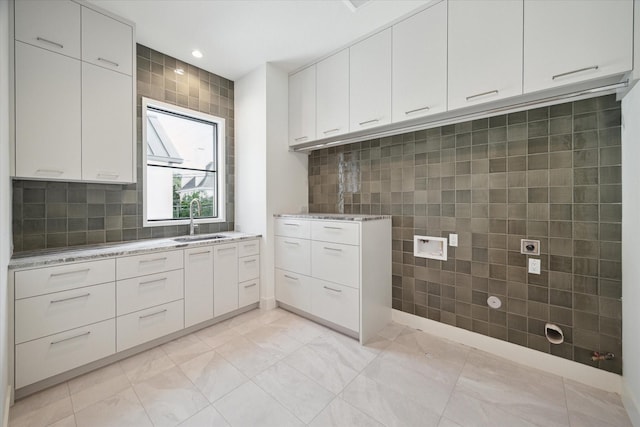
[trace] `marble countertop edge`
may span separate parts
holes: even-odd
[[[211,235],[223,235],[224,237],[215,239],[192,241],[175,241],[174,239],[186,236],[179,236],[168,238],[152,239],[93,246],[68,247],[57,249],[48,249],[15,253],[9,263],[8,270],[15,270],[42,267],[66,263],[97,260],[107,258],[136,255],[178,249],[182,249],[230,243],[258,238],[262,235],[237,232],[220,232]]]
[[[281,213],[279,214],[274,214],[274,218],[294,218],[307,219],[330,220],[353,221],[367,221],[387,219],[391,219],[391,215],[351,214],[322,213]]]

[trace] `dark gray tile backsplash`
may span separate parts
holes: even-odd
[[[309,162],[309,208],[311,212],[391,214],[393,218],[393,308],[621,374],[621,137],[620,103],[610,95],[342,146],[312,152]],[[449,232],[459,234],[459,247],[450,247],[447,262],[413,257],[413,235],[448,236]],[[541,241],[542,275],[527,274],[527,256],[520,254],[521,238],[533,238]],[[544,337],[545,322],[557,323],[565,333],[565,344],[552,345]],[[617,356],[614,361],[592,362],[592,351],[613,352]],[[488,309],[486,301],[489,295],[497,295],[504,303],[499,310]]]
[[[234,230],[234,82],[177,60],[141,45],[137,45],[137,184],[125,185],[32,181],[13,180],[13,236],[14,252],[38,249],[125,241],[188,234],[188,226],[142,227],[142,162],[141,98],[146,97],[181,106],[225,118],[226,122],[227,223],[201,225],[199,232],[203,233]],[[177,67],[185,70],[184,75],[178,75],[174,71]]]

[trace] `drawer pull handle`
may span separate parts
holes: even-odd
[[[234,251],[237,249],[234,247],[230,247],[232,248],[226,248],[218,249],[218,252],[225,252],[230,251]]]
[[[253,243],[255,244],[246,244],[243,246],[248,247],[254,247],[258,244]]]
[[[289,226],[293,226],[297,227],[300,225],[296,223],[284,223],[284,225]]]
[[[325,250],[333,251],[338,252],[342,252],[342,249],[338,248],[324,247]]]
[[[119,176],[119,174],[112,172],[99,172],[97,173],[97,177],[99,177],[109,179],[117,179]]]
[[[323,288],[328,290],[331,291],[335,292],[340,293],[343,291],[341,290],[325,286],[323,286]]]
[[[62,49],[64,48],[64,45],[54,41],[49,40],[45,38],[38,36],[37,35],[36,40],[52,45]]]
[[[87,294],[84,294],[72,297],[64,298],[65,299],[51,300],[50,302],[51,304],[63,302],[72,300],[84,298],[90,296],[90,293],[85,293]]]
[[[326,134],[339,131],[341,129],[339,128],[335,128],[333,129],[327,130],[322,133]]]
[[[87,269],[75,270],[66,272],[56,273],[52,273],[51,272],[50,277],[57,277],[74,274],[82,273],[90,271],[90,268],[85,268]]]
[[[247,288],[249,288],[253,287],[257,285],[258,284],[254,282],[254,283],[247,285],[244,286],[245,290]]]
[[[554,80],[558,78],[563,77],[582,72],[592,70],[598,70],[600,66],[596,65],[579,69],[563,73],[562,73],[552,76],[552,80]]]
[[[302,137],[294,138],[294,141],[300,141],[304,140],[308,138],[308,136],[300,136]]]
[[[294,245],[299,246],[299,243],[297,242],[284,241],[285,244]]]
[[[168,311],[168,309],[162,309],[164,310],[160,310],[160,311],[145,315],[139,316],[139,319],[142,319],[151,317],[164,313]]]
[[[407,111],[405,111],[405,115],[409,115],[414,113],[423,111],[428,110],[431,108],[427,106],[426,106],[424,107],[423,107]]]
[[[53,345],[57,344],[74,339],[90,335],[91,331],[89,331],[73,336],[59,340],[55,341],[53,341],[49,344]]]
[[[167,281],[168,278],[167,277],[163,277],[163,278],[153,280],[149,280],[144,282],[140,282],[139,285],[140,286],[152,284],[156,283],[163,282]]]
[[[110,65],[116,66],[114,67],[119,67],[119,64],[113,61],[100,57],[96,60],[109,64]]]
[[[160,257],[162,258],[157,258],[146,260],[142,260],[138,261],[142,264],[143,263],[150,263],[163,261],[167,260],[167,257]]]
[[[300,279],[289,275],[287,275],[285,274],[284,277],[289,279],[298,281]]]
[[[322,227],[326,229],[341,230],[342,228],[343,227],[328,226],[324,226]]]
[[[37,174],[54,175],[61,175],[65,172],[61,170],[47,169],[37,169],[36,172]]]
[[[203,251],[195,252],[188,254],[191,256],[206,254],[209,254],[210,252],[209,250],[205,250]]]
[[[244,260],[245,265],[246,264],[250,263],[254,263],[258,261],[256,259],[252,259],[250,260]]]
[[[496,95],[500,92],[497,90],[492,90],[490,91],[489,91],[473,95],[466,97],[466,100],[469,101],[473,99],[489,95],[493,95],[494,94]]]
[[[368,124],[375,123],[379,122],[379,119],[375,118],[377,119],[373,119],[365,121],[359,123],[360,126]]]

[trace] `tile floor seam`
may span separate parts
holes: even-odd
[[[563,392],[566,411],[567,417],[567,426],[571,427],[572,426],[570,412],[567,395],[566,382],[566,378],[562,377],[561,376],[562,382]]]
[[[133,384],[131,384],[131,388],[135,395],[140,405],[144,411],[147,418],[151,424],[151,425],[155,425],[146,407],[142,401],[138,393]],[[76,427],[77,427],[77,421],[76,423]]]
[[[253,383],[264,392],[278,403],[282,408],[293,416],[298,420],[304,425],[308,425],[294,413],[287,408],[278,398],[267,390],[265,389],[253,379],[249,380]]]

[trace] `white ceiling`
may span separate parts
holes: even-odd
[[[352,13],[343,0],[87,0],[92,3],[136,23],[137,42],[154,49],[232,80],[236,80],[266,62],[274,63],[286,71],[291,71],[308,63],[384,26],[389,23],[428,3],[433,0],[373,0]],[[205,56],[198,60],[190,54],[193,49],[200,49]]]

